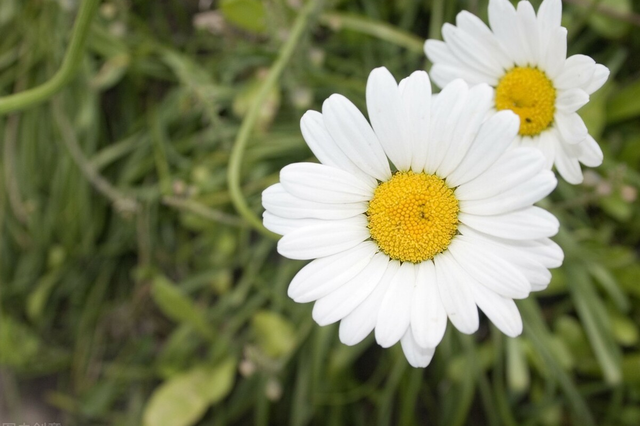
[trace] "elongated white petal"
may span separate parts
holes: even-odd
[[[535,66],[539,63],[540,45],[540,37],[538,24],[535,12],[530,2],[526,1],[520,1],[517,5],[518,30],[521,46],[523,49],[527,63],[531,66]]]
[[[451,51],[451,50],[444,41],[429,39],[425,41],[424,49],[425,53],[430,61],[435,64],[435,63],[439,63],[457,66],[462,66],[462,64]]]
[[[574,146],[577,151],[577,157],[580,162],[587,166],[592,167],[596,167],[602,164],[603,158],[603,153],[600,147],[596,141],[589,134],[586,139],[579,144]]]
[[[495,35],[505,48],[509,55],[517,65],[522,66],[527,65],[527,59],[526,54],[521,43],[518,25],[518,20],[515,8],[511,4],[508,0],[490,0],[488,10],[489,23]]]
[[[520,210],[500,215],[486,216],[481,216],[464,213],[459,213],[459,220],[463,223],[481,232],[502,238],[519,240],[549,237],[557,234],[559,227],[559,222],[553,215],[545,210],[535,206],[531,206]]]
[[[336,167],[349,172],[365,180],[371,182],[373,178],[363,172],[356,166],[338,146],[329,133],[325,126],[322,114],[316,111],[309,110],[302,116],[300,125],[302,134],[307,144],[314,154],[322,164]]]
[[[388,289],[382,301],[378,315],[375,331],[376,342],[383,347],[390,347],[400,340],[409,326],[410,322],[411,302],[415,285],[415,265],[406,261],[400,267],[398,271],[394,276]]]
[[[418,173],[422,171],[426,162],[431,109],[431,84],[427,73],[423,71],[415,71],[411,76],[402,80],[399,86],[403,105],[407,120],[406,136],[410,144],[413,153],[412,157],[411,166],[412,170]]]
[[[407,360],[413,367],[420,368],[428,367],[433,357],[435,351],[435,347],[429,347],[425,348],[418,345],[413,336],[411,329],[409,328],[402,337],[401,342],[401,346]]]
[[[453,258],[450,251],[445,251],[434,258],[436,274],[436,281],[443,306],[448,316],[452,323],[457,329],[466,334],[470,334],[476,331],[479,325],[479,319],[476,305],[471,292],[470,286],[474,284],[473,280],[457,263]]]
[[[561,72],[553,82],[555,87],[562,90],[579,87],[585,85],[590,82],[596,70],[595,61],[591,58],[585,55],[578,54],[570,56],[565,62],[564,66]]]
[[[540,37],[540,55],[543,56],[548,49],[553,48],[553,44],[551,41],[551,34],[560,27],[561,23],[562,9],[561,0],[547,0],[542,2],[537,14],[537,19]],[[566,53],[561,59],[563,62],[566,57]],[[566,41],[565,43],[565,50],[566,48]]]
[[[285,190],[281,183],[270,186],[262,192],[262,203],[264,208],[271,213],[284,218],[300,219],[309,218],[332,220],[349,218],[364,213],[368,207],[368,203],[364,201],[360,202],[346,203],[321,203],[301,199],[290,194]]]
[[[464,238],[464,236],[460,236],[453,240],[449,247],[449,250],[459,265],[471,276],[477,281],[488,288],[506,297],[515,298],[523,298],[527,297],[530,291],[530,286],[525,276],[514,266],[499,256],[487,250],[488,246],[480,244],[476,241]]]
[[[305,260],[328,256],[345,251],[357,245],[370,237],[366,217],[362,215],[353,218],[331,221],[325,224],[309,226],[297,229],[288,233],[279,240],[277,247],[280,254],[291,259]]]
[[[468,94],[468,85],[462,79],[457,79],[448,85],[439,93],[432,110],[431,125],[429,130],[427,154],[427,160],[424,168],[426,172],[430,174],[435,172],[443,159],[450,145],[458,123],[460,115],[465,106]]]
[[[469,69],[463,66],[457,66],[444,63],[434,63],[429,73],[430,77],[438,86],[443,88],[456,79],[461,78],[470,85],[485,83],[495,87],[498,83],[498,79],[496,78],[474,70]]]
[[[314,202],[339,204],[369,201],[372,197],[375,187],[368,182],[346,171],[333,167],[315,163],[294,163],[286,166],[281,170],[280,175],[281,184],[287,192],[299,198]]]
[[[461,11],[456,17],[456,23],[459,28],[473,38],[482,42],[489,51],[486,53],[500,64],[502,70],[506,70],[510,69],[514,66],[514,62],[506,53],[504,49],[490,29],[486,26],[482,20],[475,15],[467,11]]]
[[[493,52],[480,40],[475,39],[463,31],[450,24],[445,23],[442,29],[442,36],[456,57],[468,67],[472,69],[476,69],[488,75],[500,77],[504,70],[497,58],[491,55]]]
[[[351,346],[360,342],[374,330],[377,320],[380,306],[393,277],[397,272],[400,266],[400,262],[394,260],[390,261],[384,274],[380,281],[370,295],[340,322],[339,335],[340,341],[345,344]]]
[[[546,288],[551,279],[551,274],[545,265],[541,263],[539,258],[529,253],[521,247],[510,244],[511,241],[489,236],[476,231],[462,225],[461,233],[468,239],[478,244],[491,247],[487,249],[514,265],[525,275],[531,286],[531,291],[537,291]],[[515,244],[520,244],[516,240]]]
[[[567,53],[567,30],[563,27],[558,27],[549,31],[548,38],[545,49],[540,54],[540,67],[552,81],[560,74],[563,69]],[[544,46],[542,42],[540,46]]]
[[[564,113],[572,113],[576,111],[586,104],[589,100],[589,96],[584,90],[577,88],[569,89],[564,91],[560,91],[556,99],[556,108],[560,111]]]
[[[495,163],[496,160],[501,157],[513,141],[519,130],[519,117],[510,110],[504,110],[496,113],[482,125],[474,142],[457,168],[447,178],[447,184],[451,187],[455,187],[470,181],[477,177]]]
[[[374,131],[387,156],[398,170],[409,170],[411,165],[412,153],[411,141],[406,137],[407,120],[397,82],[386,68],[382,67],[373,70],[369,76],[366,88],[366,98],[368,114]]]
[[[411,327],[416,342],[422,347],[434,347],[438,345],[442,339],[446,328],[447,316],[441,301],[436,280],[435,265],[430,261],[426,261],[417,265],[416,282],[411,307]]]
[[[580,87],[588,94],[592,94],[604,85],[608,78],[610,73],[609,69],[605,66],[600,64],[596,64],[592,78],[586,84]]]
[[[312,317],[318,324],[322,326],[334,323],[344,318],[349,314],[370,295],[382,278],[389,262],[388,256],[378,252],[371,260],[371,261],[362,271],[349,281],[332,292],[316,301],[312,313]]]
[[[572,155],[570,146],[563,143],[559,143],[556,149],[555,165],[558,172],[568,183],[575,184],[581,184],[583,177],[578,158]]]
[[[565,114],[557,110],[554,117],[554,121],[558,131],[563,141],[570,144],[576,144],[581,142],[588,136],[588,130],[580,116],[576,113]]]
[[[290,284],[288,290],[288,296],[298,303],[311,302],[325,296],[353,278],[368,265],[378,249],[376,243],[364,241],[351,249],[334,255],[313,260],[296,274]]]
[[[507,152],[494,163],[494,165],[474,179],[459,186],[455,191],[456,198],[459,200],[473,200],[489,198],[520,184],[530,179],[541,171],[544,167],[544,160],[543,156],[538,149],[523,147],[513,149]]]
[[[516,305],[513,300],[500,295],[480,285],[476,285],[472,287],[473,296],[477,305],[494,324],[497,328],[510,337],[516,337],[522,333],[523,325],[522,320]]]
[[[557,180],[552,172],[547,170],[543,170],[531,179],[523,183],[497,195],[486,199],[478,200],[460,200],[460,210],[469,214],[482,215],[496,215],[518,210],[529,206],[548,195],[557,186]]]
[[[375,134],[371,127],[357,107],[342,95],[334,94],[324,102],[322,110],[324,123],[331,136],[338,146],[358,168],[369,175],[381,181],[386,181],[391,177],[391,173],[386,155]]]
[[[297,229],[307,226],[326,224],[326,220],[309,218],[299,219],[283,218],[266,211],[263,214],[263,225],[269,230],[277,234],[284,235]]]
[[[468,95],[460,113],[457,126],[452,126],[454,130],[449,141],[443,141],[448,147],[435,173],[439,176],[447,176],[455,170],[459,165],[468,151],[471,145],[477,136],[482,123],[486,118],[492,107],[494,91],[491,87],[485,84],[481,84],[473,87],[468,91]]]
[[[539,135],[537,147],[543,155],[545,159],[544,164],[544,168],[549,170],[552,168],[555,157],[556,146],[557,142],[557,138],[555,135],[555,129],[550,129],[543,132]]]

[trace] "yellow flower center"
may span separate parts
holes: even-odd
[[[391,258],[399,261],[417,263],[431,259],[436,255],[446,250],[457,231],[459,204],[452,191],[442,179],[434,175],[410,172],[396,172],[389,181],[381,183],[376,189],[367,211],[368,225],[372,239],[376,242],[380,249]]]
[[[520,117],[520,125],[519,134],[531,136],[540,133],[552,124],[555,108],[556,91],[552,83],[543,71],[536,68],[524,67],[515,67],[505,74],[499,82],[496,91],[496,110],[510,109]]]

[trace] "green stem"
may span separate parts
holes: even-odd
[[[320,17],[320,23],[329,27],[334,30],[347,29],[370,35],[372,36],[406,48],[412,51],[421,53],[423,52],[424,40],[408,32],[403,31],[391,25],[378,21],[353,14],[349,14],[337,12],[325,12]]]
[[[51,79],[37,87],[18,93],[0,98],[0,116],[4,115],[11,112],[23,110],[43,102],[50,98],[68,83],[73,77],[81,61],[85,43],[92,19],[95,14],[100,0],[82,0],[78,14],[74,26],[71,41],[61,66]]]
[[[265,236],[276,239],[280,237],[265,228],[259,218],[249,207],[240,187],[240,174],[244,153],[250,136],[266,98],[278,80],[285,66],[289,61],[306,27],[311,13],[319,4],[321,0],[313,0],[308,2],[297,18],[286,42],[281,49],[277,60],[271,67],[267,76],[262,85],[256,98],[242,123],[231,152],[227,174],[229,191],[233,204],[240,215],[253,227]]]

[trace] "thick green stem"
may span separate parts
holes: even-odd
[[[308,2],[297,18],[286,42],[281,49],[277,60],[271,67],[267,76],[262,85],[256,98],[242,123],[231,152],[227,174],[229,191],[233,204],[238,212],[250,225],[263,234],[271,238],[280,238],[276,235],[264,228],[261,221],[249,207],[241,189],[240,180],[241,170],[245,149],[262,107],[268,95],[278,80],[285,66],[289,61],[306,27],[311,13],[319,6],[320,0],[313,0]]]
[[[43,102],[47,100],[65,86],[73,77],[81,61],[88,32],[100,0],[82,0],[78,14],[74,26],[71,41],[61,66],[51,79],[37,87],[25,91],[0,98],[0,116],[4,115],[11,112],[23,110]]]

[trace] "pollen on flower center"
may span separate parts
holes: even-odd
[[[396,172],[390,180],[382,183],[377,187],[367,209],[368,225],[371,236],[381,250],[391,258],[399,261],[417,263],[431,259],[437,254],[446,250],[457,231],[459,204],[452,191],[442,179],[434,175],[410,172]]]
[[[496,110],[510,109],[520,117],[520,125],[519,134],[531,136],[536,135],[546,129],[552,124],[555,110],[556,91],[551,81],[544,72],[536,68],[524,67],[515,67],[506,73],[500,81],[496,89]]]

